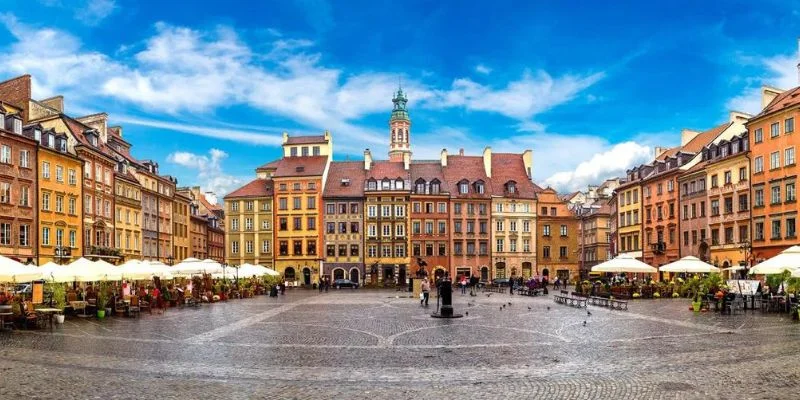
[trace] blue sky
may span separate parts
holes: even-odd
[[[400,79],[409,96],[414,158],[435,158],[443,147],[476,154],[488,145],[496,151],[534,150],[535,181],[565,191],[597,183],[651,157],[653,145],[677,145],[682,128],[707,129],[726,120],[729,109],[757,113],[761,84],[787,88],[797,85],[797,41],[800,19],[792,2],[670,2],[661,6],[642,2],[544,2],[324,1],[304,0],[273,2],[164,2],[109,0],[0,0],[0,30],[6,39],[0,45],[0,80],[28,72],[34,77],[34,97],[64,94],[68,113],[75,116],[103,111],[124,128],[124,136],[133,143],[135,156],[159,161],[162,172],[177,176],[182,184],[198,184],[222,194],[253,177],[253,168],[279,156],[280,133],[317,134],[328,128],[334,135],[335,159],[358,158],[367,146],[376,154],[385,154],[391,97]]]

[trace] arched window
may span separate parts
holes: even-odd
[[[459,193],[462,194],[467,194],[469,191],[468,186],[469,188],[469,184],[467,180],[463,180],[459,182]]]
[[[430,184],[432,194],[438,194],[440,190],[440,182],[438,179],[434,179]]]
[[[425,180],[424,180],[420,178],[415,183],[415,193],[416,193],[420,194],[425,193]]]
[[[484,182],[480,180],[475,182],[475,192],[481,194],[485,193]]]
[[[514,181],[510,181],[506,183],[506,190],[509,194],[513,194],[516,193],[516,182]]]
[[[396,140],[396,130],[394,129],[392,129],[392,142],[395,142]]]

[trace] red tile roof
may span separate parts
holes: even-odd
[[[396,162],[384,160],[377,160],[379,161],[374,161],[369,171],[365,171],[365,175],[366,179],[373,178],[377,180],[381,180],[384,178],[395,179],[400,178],[404,180],[410,179],[410,173],[404,169],[404,162]]]
[[[198,200],[202,206],[211,212],[218,211],[222,211],[222,208],[218,205],[212,204],[206,199],[204,194],[201,193],[199,197],[198,195]]]
[[[272,196],[273,190],[273,184],[271,179],[256,179],[235,190],[224,197],[225,199],[251,197],[267,197]]]
[[[542,187],[535,183],[532,183],[534,188],[534,192],[537,193],[541,193],[545,190]]]
[[[84,135],[84,131],[91,129],[93,129],[67,116],[62,116],[63,120],[72,133],[75,138],[81,145],[99,152],[104,155],[110,158],[114,158],[114,153],[98,136],[98,146],[93,146]]]
[[[444,168],[444,173],[448,186],[453,188],[451,195],[461,198],[490,198],[491,194],[492,186],[491,180],[487,177],[484,168],[482,156],[471,156],[449,155],[447,159],[447,167]],[[458,183],[464,179],[468,180],[470,184],[470,192],[466,194],[459,193],[458,188]],[[481,179],[485,184],[485,189],[484,194],[474,193],[472,184]]]
[[[777,96],[758,114],[752,118],[757,118],[780,110],[789,107],[796,105],[800,103],[800,87],[796,87],[783,92]]]
[[[680,149],[681,151],[691,153],[697,153],[701,151],[703,147],[709,144],[726,129],[731,126],[734,122],[727,122],[699,134]]]
[[[338,162],[331,162],[328,173],[327,180],[323,193],[323,197],[363,197],[365,176],[364,162],[344,161]],[[342,182],[343,178],[349,180],[346,185]]]
[[[139,182],[131,173],[131,172],[126,170],[124,173],[116,172],[115,170],[115,176],[116,178],[125,180],[132,184],[134,184],[138,186],[141,186]]]
[[[279,160],[277,169],[274,175],[274,178],[311,176],[319,176],[323,175],[328,160],[328,156],[306,156],[304,157],[285,157]]]
[[[278,167],[280,160],[281,159],[277,159],[262,165],[256,169],[275,169]]]
[[[290,145],[307,144],[319,144],[328,143],[324,135],[313,135],[311,136],[302,136],[288,137],[286,144]]]
[[[522,154],[502,153],[492,153],[492,194],[498,196],[505,196],[505,184],[510,181],[516,182],[517,197],[531,199],[535,198],[535,188],[526,171]]]
[[[430,182],[437,178],[440,182],[440,192],[445,193],[449,192],[451,190],[444,177],[444,171],[440,161],[422,162],[411,162],[410,169],[410,178],[412,187],[418,179],[422,179],[428,182]]]

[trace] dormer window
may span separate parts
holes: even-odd
[[[381,190],[389,190],[391,187],[391,181],[388,179],[384,179],[381,184]]]
[[[14,133],[18,134],[22,134],[22,119],[17,116],[15,116],[12,120],[13,124],[12,129]]]
[[[474,183],[476,193],[482,194],[485,192],[484,188],[484,184],[482,181],[478,181]]]
[[[395,182],[395,189],[398,190],[402,190],[404,187],[404,183],[402,179],[397,179]]]
[[[434,179],[431,183],[430,186],[432,195],[433,194],[438,194],[440,191],[440,183],[438,180]]]
[[[34,138],[37,142],[41,143],[41,137],[42,133],[41,129],[37,128],[35,128],[34,131]]]
[[[55,144],[54,139],[55,141],[54,135],[51,134],[51,133],[46,135],[47,137],[47,147],[55,149]]]
[[[425,182],[424,180],[420,178],[415,183],[415,193],[416,193],[420,194],[425,193]]]
[[[68,151],[67,150],[67,142],[66,138],[60,138],[58,141],[58,147],[59,151],[64,152]]]
[[[510,194],[512,194],[516,193],[516,185],[514,181],[509,181],[506,185],[507,192]]]
[[[463,180],[459,182],[459,193],[461,194],[465,194],[469,193],[469,186],[468,181],[464,180]]]
[[[377,188],[377,183],[374,179],[370,179],[367,183],[367,189],[370,190],[376,190]]]

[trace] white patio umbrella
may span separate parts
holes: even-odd
[[[250,277],[254,275],[257,276],[262,276],[268,274],[269,269],[260,265],[255,265],[247,263],[241,265],[238,269],[238,273],[239,277]]]
[[[627,254],[621,254],[615,258],[592,267],[591,272],[609,272],[618,273],[622,272],[635,273],[656,273],[657,269]]]
[[[119,268],[104,261],[95,262],[82,257],[61,269],[55,269],[51,275],[52,279],[56,282],[66,282],[79,281],[83,282],[106,281],[114,281],[123,279]]]
[[[666,264],[660,267],[658,271],[665,272],[692,273],[704,273],[719,272],[720,269],[693,256],[687,256],[671,263]]]
[[[30,281],[42,279],[41,271],[39,271],[37,267],[26,265],[7,257],[0,256],[0,282],[30,282]]]
[[[273,269],[272,269],[265,267],[265,273],[266,275],[275,276],[280,276],[280,273]]]
[[[780,274],[786,271],[792,272],[800,268],[800,246],[796,245],[783,251],[777,255],[754,266],[749,272],[751,274],[761,274],[765,275],[774,274]]]
[[[167,267],[161,263],[153,264],[155,263],[145,262],[138,260],[131,260],[122,265],[121,269],[123,277],[133,280],[147,280],[151,279],[155,276],[166,279],[172,279],[172,275],[169,272]]]
[[[221,263],[210,259],[206,259],[199,262],[202,267],[204,272],[210,274],[218,274],[227,273],[223,267]]]
[[[199,259],[193,258],[188,258],[169,268],[170,273],[175,276],[189,276],[197,274],[200,274],[204,272],[204,266]]]

